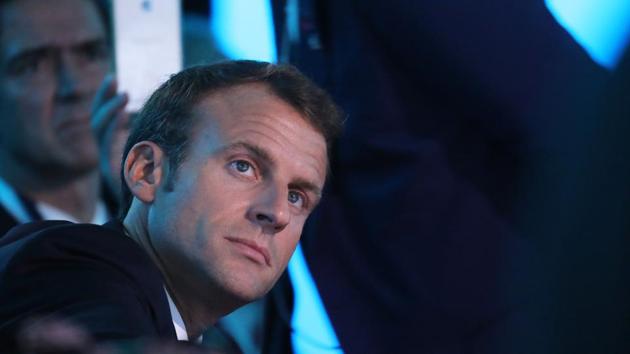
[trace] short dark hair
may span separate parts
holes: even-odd
[[[192,67],[184,70],[173,76],[153,93],[133,121],[130,134],[123,153],[123,163],[132,147],[140,141],[152,141],[160,147],[168,158],[171,168],[166,185],[175,177],[177,168],[185,158],[190,140],[192,128],[195,123],[193,109],[200,100],[212,94],[238,85],[259,83],[267,86],[273,94],[291,106],[305,118],[325,139],[330,153],[332,141],[340,133],[342,125],[342,112],[327,93],[291,65],[276,65],[264,62],[245,60],[237,60]],[[132,202],[132,194],[125,182],[123,174],[121,179],[122,189],[119,218],[124,219]]]
[[[111,32],[111,24],[110,9],[110,5],[108,0],[85,0],[93,3],[96,8],[105,30],[106,39],[109,45],[111,46],[112,37]],[[0,0],[0,11],[2,10],[2,6],[11,3],[19,1],[20,0]],[[54,5],[54,1],[49,1],[52,10]],[[0,20],[0,34],[2,31],[2,24]]]

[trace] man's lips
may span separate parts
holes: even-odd
[[[245,239],[233,237],[226,237],[226,239],[232,242],[245,246],[263,256],[264,262],[267,266],[271,266],[269,251],[264,247],[260,246],[253,241]]]
[[[76,117],[62,121],[55,124],[55,129],[60,132],[69,133],[78,132],[91,131],[91,128],[89,118],[85,117]]]

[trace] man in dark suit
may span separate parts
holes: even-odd
[[[98,340],[148,337],[194,339],[222,316],[266,293],[281,275],[300,237],[304,222],[320,200],[328,168],[327,147],[340,127],[340,114],[328,95],[291,67],[242,60],[188,69],[174,76],[154,93],[136,119],[125,148],[122,172],[123,204],[120,221],[101,226],[53,222],[28,224],[15,228],[5,237],[0,248],[0,345],[16,345],[11,341],[27,318],[52,315],[71,320],[84,328]]]
[[[59,219],[83,222],[104,223],[111,215],[111,203],[101,198],[102,177],[99,171],[99,161],[104,162],[112,158],[112,164],[120,165],[120,154],[109,154],[109,147],[125,144],[127,115],[122,112],[127,100],[125,94],[116,94],[116,81],[106,75],[110,67],[108,24],[105,8],[100,0],[62,0],[53,2],[34,0],[10,0],[0,2],[0,123],[0,235],[18,223],[46,219]],[[99,136],[100,148],[96,142],[94,132]],[[111,178],[106,178],[111,189]]]

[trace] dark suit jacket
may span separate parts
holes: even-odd
[[[4,207],[0,206],[0,239],[12,228],[18,224],[16,220],[13,217]]]
[[[84,327],[97,340],[132,339],[142,337],[176,338],[161,275],[159,271],[143,250],[132,240],[124,235],[121,224],[113,221],[101,226],[86,224],[74,224],[62,221],[44,221],[20,225],[13,229],[0,240],[0,347],[6,349],[14,346],[15,333],[22,321],[34,316],[52,315],[68,319]]]

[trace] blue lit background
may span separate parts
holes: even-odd
[[[212,18],[210,22],[210,29],[215,38],[219,50],[231,59],[248,59],[277,62],[276,49],[270,0],[210,0]]]
[[[590,55],[594,61],[607,68],[614,68],[628,44],[630,37],[630,1],[626,0],[545,0],[545,4],[556,19]],[[215,37],[219,48],[228,58],[255,59],[273,62],[277,61],[275,40],[274,36],[270,0],[210,0],[213,17],[211,24],[211,31]]]
[[[627,46],[630,36],[630,1],[626,0],[546,0],[545,2],[549,10],[557,20],[589,54],[595,62],[610,69],[614,68]]]

